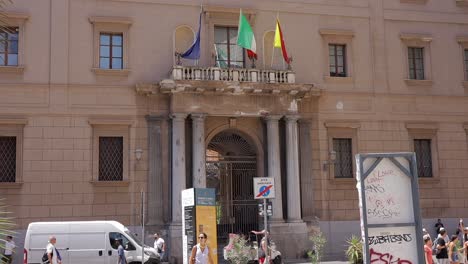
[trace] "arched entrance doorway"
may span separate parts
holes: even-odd
[[[219,133],[212,138],[208,145],[206,153],[206,164],[207,188],[216,188],[217,210],[217,219],[218,237],[219,249],[226,245],[229,233],[242,233],[247,234],[252,230],[258,230],[258,206],[253,194],[253,178],[257,176],[257,155],[255,147],[239,132],[232,130],[226,130]]]

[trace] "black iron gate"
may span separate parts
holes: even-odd
[[[238,233],[248,234],[252,230],[258,230],[259,225],[258,216],[258,202],[254,199],[253,190],[253,178],[257,176],[257,165],[256,152],[244,137],[234,131],[223,131],[214,137],[210,142],[207,149],[206,164],[207,188],[216,188],[216,205],[217,221],[218,249],[222,249],[228,243],[229,233]]]
[[[207,163],[207,177],[208,175],[207,187],[212,188],[216,188],[217,202],[217,225],[218,241],[225,242],[228,238],[229,233],[242,233],[247,234],[252,230],[258,230],[258,209],[257,202],[253,196],[253,178],[256,177],[256,161],[251,159],[249,160],[222,161],[210,162]]]

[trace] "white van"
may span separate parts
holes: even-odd
[[[71,221],[69,222],[34,222],[29,224],[25,237],[24,250],[24,263],[41,263],[41,259],[45,251],[48,241],[49,236],[53,235],[57,238],[56,246],[62,258],[62,262],[68,264],[98,263],[101,264],[116,264],[118,259],[117,248],[115,245],[115,239],[120,240],[125,250],[125,255],[128,263],[141,264],[142,256],[142,248],[144,248],[144,263],[160,263],[160,259],[159,255],[155,249],[151,247],[145,246],[123,225],[115,221]]]

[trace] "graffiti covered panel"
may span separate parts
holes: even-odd
[[[368,246],[370,253],[370,263],[381,264],[414,264],[418,263],[418,253],[413,249],[417,248],[415,227],[385,227],[383,228],[369,228],[368,233]]]
[[[406,175],[394,164],[388,159],[383,159],[373,171],[368,175],[364,181],[364,188],[366,199],[367,224],[396,223],[409,223],[414,222],[414,217],[411,186],[411,179]]]

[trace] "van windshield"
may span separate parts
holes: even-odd
[[[141,241],[134,235],[130,232],[128,231],[130,230],[126,230],[124,231],[132,240],[136,241],[134,242],[138,244],[138,245],[143,247],[143,245]]]

